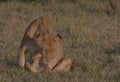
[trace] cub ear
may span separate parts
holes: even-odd
[[[56,35],[56,39],[60,41],[62,38],[62,36],[58,34]]]

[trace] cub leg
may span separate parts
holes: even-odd
[[[65,72],[68,72],[70,70],[71,64],[71,59],[68,57],[63,57],[65,58],[61,59],[53,69],[52,71],[55,72],[63,72],[61,71]]]

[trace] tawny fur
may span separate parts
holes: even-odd
[[[70,70],[71,64],[71,59],[68,57],[63,57],[63,53],[60,45],[60,36],[59,35],[55,35],[57,36],[55,37],[53,42],[55,43],[51,46],[53,47],[46,46],[48,47],[43,49],[46,49],[44,51],[45,55],[44,53],[42,62],[39,62],[43,64],[43,65],[47,65],[45,66],[40,65],[41,67],[45,67],[44,68],[45,73],[47,70],[48,73],[55,72],[62,72],[62,71],[66,72]],[[36,62],[33,62],[31,65],[32,65]],[[36,59],[33,60],[36,61],[34,60],[39,61]],[[36,71],[39,72],[39,71],[40,70]],[[31,69],[30,71],[32,71]]]
[[[31,64],[28,62],[26,62],[26,67],[32,72],[40,72],[44,70],[44,68],[40,67],[39,62],[40,64],[40,60],[42,56],[41,54],[36,54],[38,55],[33,56],[32,61],[33,59],[33,63]]]
[[[42,25],[44,24],[42,24],[45,19],[41,17],[42,18],[39,18],[35,20],[29,25],[24,34],[21,44],[19,48],[18,55],[18,62],[21,67],[24,67],[25,65],[25,56],[28,52],[28,54],[35,53],[41,53],[41,49],[40,48],[34,39],[35,36],[37,36],[37,31],[41,30],[41,32],[44,28],[39,27]],[[42,34],[44,32],[43,30]],[[25,48],[24,50],[22,49]],[[48,28],[47,30],[49,30]]]
[[[54,33],[47,23],[45,19],[44,18],[40,18],[32,22],[28,28],[27,28],[22,40],[21,46],[20,46],[18,55],[19,65],[22,67],[26,66],[25,65],[25,52],[34,53],[35,53],[33,57],[34,57],[33,62],[32,64],[31,64],[27,62],[26,65],[29,70],[33,72],[39,72],[39,69],[37,68],[41,67],[44,68],[44,71],[48,71],[49,69],[49,72],[56,71],[69,71],[71,65],[71,61],[70,58],[66,58],[66,56],[64,59],[62,48],[60,43],[61,37],[60,35]],[[42,57],[40,57],[36,58],[36,53],[39,54],[41,54]],[[38,64],[39,62],[39,66]]]

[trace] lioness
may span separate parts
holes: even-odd
[[[26,30],[23,37],[21,44],[18,51],[18,62],[21,67],[24,67],[25,65],[25,54],[29,53],[28,54],[34,53],[32,54],[36,53],[36,54],[41,52],[41,50],[39,46],[38,46],[36,42],[33,38],[34,38],[34,36],[38,35],[36,34],[39,28],[39,25],[42,24],[41,22],[43,18],[39,18],[35,20],[34,20]]]
[[[60,42],[61,37],[58,35],[56,35],[53,39],[53,40],[54,41],[50,42],[54,44],[52,46],[48,45],[49,46],[43,46],[44,55],[41,55],[44,57],[39,58],[35,58],[33,59],[33,63],[31,64],[27,63],[27,67],[30,71],[35,72],[39,72],[42,66],[43,68],[44,66],[44,72],[50,73],[53,72],[64,71],[65,72],[70,70],[71,64],[71,59],[68,57],[64,57],[63,54],[61,47]],[[40,67],[39,65],[39,69],[36,69],[36,67],[33,66],[35,65],[36,66],[38,64],[39,61]],[[33,71],[35,70],[39,70],[37,71]],[[37,37],[38,39],[40,38],[38,37]],[[40,45],[39,42],[38,44]],[[40,61],[41,60],[43,61]]]
[[[19,65],[22,67],[26,66],[25,65],[25,55],[28,51],[31,55],[32,52],[34,54],[33,59],[33,61],[32,66],[28,61],[26,65],[29,70],[33,72],[38,72],[42,69],[38,69],[39,67],[43,69],[45,71],[47,71],[49,69],[50,72],[61,71],[67,71],[69,70],[71,65],[71,61],[70,58],[66,57],[63,56],[63,52],[60,44],[60,41],[62,37],[58,34],[55,34],[49,26],[44,18],[39,18],[37,19],[31,23],[29,27],[27,28],[22,40],[21,46],[20,46],[18,55]],[[40,56],[36,54],[40,54],[42,56]],[[39,65],[38,67],[38,63],[39,61]]]

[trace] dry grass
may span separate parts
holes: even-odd
[[[46,5],[45,5],[38,3],[13,2],[4,2],[0,3],[0,82],[119,82],[120,80],[120,23],[119,25],[120,19],[120,14],[119,10],[116,15],[110,15],[106,13],[106,8],[105,4],[101,1],[97,0],[81,0],[80,4],[76,3],[55,3],[57,4],[50,3]],[[63,36],[63,38],[62,42],[64,53],[72,58],[73,62],[73,64],[70,72],[66,73],[59,73],[50,75],[36,74],[30,72],[26,69],[20,69],[20,68],[16,66],[16,60],[18,48],[20,44],[23,34],[27,26],[35,19],[42,16],[45,17],[50,23],[52,28]],[[117,2],[120,3],[120,1]]]

